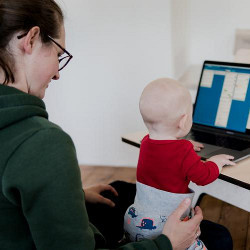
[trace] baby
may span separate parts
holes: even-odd
[[[206,185],[217,179],[221,170],[224,165],[235,165],[232,161],[233,157],[228,155],[216,155],[203,162],[194,150],[194,145],[188,140],[180,139],[188,134],[192,125],[192,104],[191,97],[188,91],[176,81],[168,78],[163,78],[154,81],[147,85],[143,91],[140,100],[140,111],[144,122],[149,132],[143,139],[141,143],[140,152],[137,169],[137,181],[136,183],[137,191],[134,203],[126,211],[124,219],[124,228],[128,239],[132,241],[138,241],[145,238],[154,238],[161,233],[166,220],[171,213],[177,208],[181,201],[187,197],[193,198],[194,192],[187,187],[191,181],[199,185]],[[197,236],[197,240],[187,249],[206,249],[203,243],[198,239],[199,233],[198,229]],[[179,219],[186,220],[191,216],[191,208]]]

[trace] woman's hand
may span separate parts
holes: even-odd
[[[203,219],[202,210],[198,207],[195,208],[195,213],[193,217],[187,221],[181,221],[180,219],[183,214],[189,207],[192,201],[188,198],[182,202],[179,206],[168,218],[167,222],[166,222],[162,232],[164,234],[168,237],[172,245],[173,249],[174,250],[182,250],[188,248],[195,240],[200,234],[200,223]]]
[[[111,206],[109,207],[113,207],[116,205],[111,200],[104,197],[100,194],[101,192],[106,191],[110,191],[116,196],[118,196],[118,194],[116,190],[110,185],[106,184],[98,184],[100,185],[95,185],[84,189],[85,195],[85,199],[87,202],[94,203],[101,203]]]
[[[202,148],[204,148],[204,145],[198,142],[191,140],[189,140],[193,145],[194,150],[197,151],[201,151]]]

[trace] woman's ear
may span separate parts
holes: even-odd
[[[188,115],[187,114],[183,114],[180,119],[179,122],[178,126],[180,128],[178,129],[185,130],[186,126],[187,118],[188,120]]]
[[[26,36],[24,37],[22,47],[23,51],[29,54],[31,54],[33,50],[34,46],[35,43],[40,39],[39,34],[40,36],[40,28],[38,26],[34,26],[34,27],[30,29]]]

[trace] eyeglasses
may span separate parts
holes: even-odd
[[[58,59],[59,63],[59,67],[58,71],[62,70],[69,62],[73,57],[69,52],[58,43],[51,37],[48,34],[48,38],[61,49],[64,53],[61,55],[60,55]],[[18,39],[20,39],[26,36],[29,33],[27,33],[17,36]],[[65,53],[68,55],[63,55]]]

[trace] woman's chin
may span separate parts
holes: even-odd
[[[45,97],[45,93],[46,89],[45,89],[41,91],[37,97],[41,99],[43,99]]]

